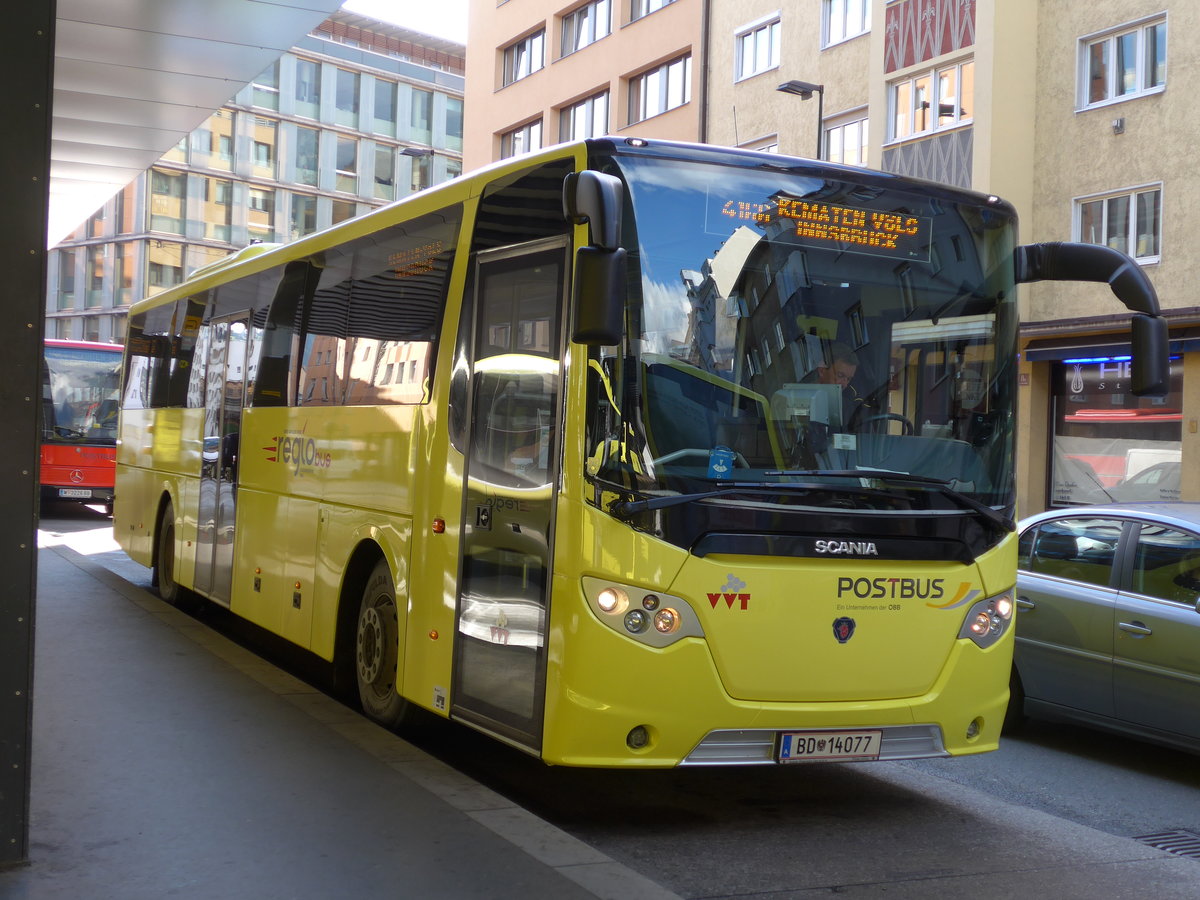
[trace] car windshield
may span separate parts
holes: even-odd
[[[625,215],[625,245],[632,261],[626,337],[622,346],[592,352],[588,472],[596,479],[653,494],[709,491],[725,482],[787,489],[814,483],[833,493],[852,492],[899,472],[910,476],[904,491],[940,484],[981,504],[1007,508],[1012,502],[1013,397],[1016,321],[1012,280],[1013,220],[1008,208],[989,199],[930,187],[928,194],[904,189],[894,178],[844,169],[789,168],[753,157],[727,167],[642,156],[617,159],[631,201]]]

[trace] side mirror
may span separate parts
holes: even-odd
[[[1132,367],[1132,394],[1164,396],[1169,386],[1169,346],[1167,324],[1161,317],[1157,294],[1147,275],[1126,253],[1102,245],[1064,242],[1049,242],[1016,247],[1014,254],[1014,275],[1016,283],[1028,283],[1046,280],[1100,282],[1107,283],[1117,298],[1135,314],[1131,321]]]
[[[591,246],[607,250],[618,250],[623,202],[623,183],[617,177],[590,170],[567,175],[564,182],[563,202],[565,218],[573,224],[589,224]]]
[[[621,218],[624,195],[624,184],[614,176],[590,170],[567,175],[564,182],[563,201],[564,215],[572,224],[589,224],[590,244],[576,251],[573,285],[574,305],[574,325],[572,341],[593,347],[618,344],[623,334],[627,256],[620,244]]]
[[[593,247],[582,247],[577,251],[574,278],[575,320],[572,341],[591,346],[611,346],[619,343],[623,334],[624,304],[626,269],[626,253],[624,249],[608,251]]]

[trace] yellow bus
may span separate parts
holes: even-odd
[[[969,754],[996,748],[1008,696],[1015,572],[1013,455],[1018,283],[1046,278],[1106,280],[1136,314],[1140,391],[1162,390],[1166,334],[1149,281],[1114,250],[1073,245],[1017,246],[1013,208],[996,198],[864,170],[768,154],[634,139],[594,139],[508,160],[284,246],[254,246],[131,308],[124,368],[114,531],[131,558],[151,567],[164,599],[216,603],[326,660],[368,716],[392,728],[424,710],[465,723],[555,765],[644,767],[888,759]]]

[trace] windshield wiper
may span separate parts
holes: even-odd
[[[1016,531],[1016,523],[1014,519],[954,488],[950,480],[879,469],[854,469],[852,470],[796,470],[770,471],[765,474],[772,476],[801,476],[810,477],[821,476],[853,478],[857,479],[868,478],[883,481],[895,481],[932,487],[938,490],[942,495],[979,514],[996,526],[1008,532]]]

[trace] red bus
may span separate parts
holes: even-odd
[[[43,372],[40,480],[43,500],[61,499],[100,504],[111,514],[114,491],[115,454],[122,347],[118,345],[62,340],[46,340]]]

